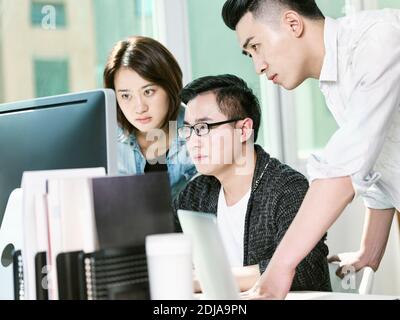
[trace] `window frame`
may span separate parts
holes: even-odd
[[[176,58],[183,72],[183,81],[184,85],[188,83],[192,80],[192,71],[190,45],[189,34],[189,25],[186,0],[153,0],[153,7],[154,16],[153,23],[154,37],[168,48]]]

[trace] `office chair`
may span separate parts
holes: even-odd
[[[337,276],[336,272],[339,267],[339,262],[334,262],[329,264],[329,271],[332,289],[333,292],[349,293],[362,294],[364,295],[372,293],[373,282],[375,273],[373,269],[369,267],[365,267],[360,270],[354,274],[348,274],[342,279]]]

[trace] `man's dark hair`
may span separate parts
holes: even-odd
[[[255,142],[257,140],[261,117],[261,112],[259,102],[253,92],[248,86],[245,81],[236,76],[228,74],[223,75],[202,77],[193,81],[184,87],[181,93],[182,102],[186,104],[202,93],[211,92],[215,94],[216,99],[220,112],[227,116],[229,119],[238,118],[242,119],[249,118],[253,120],[254,140]]]
[[[274,15],[276,15],[276,8],[280,7],[284,7],[294,11],[307,18],[315,20],[324,19],[324,16],[314,0],[227,0],[224,5],[222,11],[222,17],[225,23],[230,29],[235,30],[237,25],[241,19],[247,12],[251,12],[255,18],[259,18],[264,13],[268,14],[268,10]]]

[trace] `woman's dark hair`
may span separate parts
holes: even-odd
[[[230,29],[235,30],[237,25],[241,19],[247,12],[251,12],[257,19],[262,14],[268,14],[268,8],[278,7],[276,6],[285,7],[294,11],[307,18],[315,20],[324,19],[324,16],[314,0],[227,0],[224,5],[222,11],[222,17],[225,23]],[[276,14],[275,10],[270,10],[270,14]]]
[[[174,56],[159,42],[151,38],[139,36],[135,36],[119,42],[114,46],[106,64],[103,75],[104,87],[115,90],[114,82],[116,73],[119,69],[125,67],[133,70],[146,80],[159,86],[165,90],[169,99],[169,110],[164,123],[163,127],[170,121],[176,120],[179,112],[180,102],[179,94],[182,88],[182,72]],[[127,120],[117,102],[117,118],[120,125],[126,132],[132,133],[135,129],[133,125]]]
[[[216,99],[220,112],[231,119],[236,118],[244,119],[245,118],[253,119],[254,141],[257,140],[261,119],[261,112],[259,102],[253,92],[248,86],[245,81],[235,75],[225,74],[226,75],[212,76],[208,76],[197,79],[188,84],[182,91],[181,94],[182,102],[186,104],[202,93],[211,92],[215,94]]]

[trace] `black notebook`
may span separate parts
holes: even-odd
[[[36,290],[36,294],[37,300],[48,300],[48,285],[47,281],[48,281],[47,263],[46,252],[40,252],[36,254],[35,259],[35,268]]]
[[[134,247],[144,245],[146,236],[151,234],[170,233],[174,232],[174,220],[172,211],[170,190],[168,174],[165,172],[157,172],[144,175],[92,178],[94,211],[99,245],[100,249],[118,248],[127,247]]]
[[[82,276],[81,276],[84,272],[82,265],[79,260],[84,251],[76,251],[74,252],[67,252],[59,254],[56,258],[57,275],[58,291],[58,295],[60,300],[79,300],[84,298],[81,294],[81,282]]]

